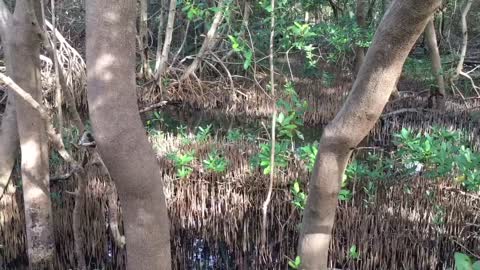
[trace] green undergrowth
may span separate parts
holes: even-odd
[[[365,205],[372,204],[375,200],[378,183],[393,185],[401,181],[404,183],[420,177],[434,184],[444,182],[453,187],[457,187],[468,192],[479,192],[480,186],[480,154],[474,151],[461,130],[452,130],[440,127],[434,127],[430,131],[421,133],[405,128],[395,134],[390,149],[372,148],[355,151],[342,179],[342,188],[339,194],[339,201],[349,201],[358,191],[366,194]],[[167,118],[165,114],[155,113],[146,123],[146,129],[157,152],[171,160],[177,171],[177,178],[186,179],[196,170],[223,174],[229,171],[231,163],[228,159],[228,153],[223,152],[227,145],[253,149],[246,157],[250,165],[248,169],[251,173],[259,172],[266,175],[270,174],[272,165],[270,161],[272,146],[268,132],[270,128],[268,122],[263,123],[263,127],[239,126],[224,130],[224,126],[213,122],[192,128]],[[306,141],[302,132],[303,124],[303,115],[308,106],[305,101],[299,98],[292,83],[287,83],[281,87],[285,97],[277,102],[278,110],[276,128],[275,163],[276,173],[286,172],[301,164],[301,169],[311,174],[318,151],[318,141]],[[308,179],[291,179],[293,201],[298,207],[306,197],[301,194]],[[363,189],[353,191],[352,186],[359,182]],[[207,148],[201,155],[194,150],[201,148]],[[159,130],[162,126],[155,123],[161,123],[166,131]],[[172,140],[176,143],[165,143]]]
[[[441,127],[434,127],[424,132],[404,128],[393,134],[393,139],[388,148],[370,147],[355,150],[342,178],[341,187],[338,196],[339,204],[348,205],[355,198],[360,198],[355,202],[363,207],[375,207],[379,189],[401,184],[404,194],[413,194],[418,180],[427,185],[427,190],[421,194],[433,204],[431,222],[437,228],[441,228],[447,220],[447,212],[443,205],[432,198],[436,196],[436,187],[442,186],[465,193],[474,194],[480,192],[480,153],[474,150],[463,131]],[[248,159],[247,173],[268,175],[272,173],[271,155],[272,147],[269,122],[265,121],[261,127],[238,126],[223,130],[221,125],[209,123],[193,128],[180,124],[166,132],[162,132],[146,125],[155,149],[160,149],[159,155],[166,155],[171,161],[176,170],[177,180],[189,181],[195,171],[226,176],[223,180],[228,181],[228,173],[237,169],[232,167],[233,162],[230,158]],[[278,112],[276,119],[276,128],[274,161],[275,175],[288,175],[289,171],[303,171],[303,178],[289,178],[289,201],[301,216],[308,200],[307,181],[314,169],[316,158],[320,149],[317,141],[306,140],[303,131],[303,115],[308,105],[298,97],[293,84],[287,83],[281,89],[286,96],[277,102]],[[457,253],[455,257],[455,269],[477,270],[479,263],[462,253]],[[346,255],[349,261],[359,260],[364,251],[355,243],[351,243]],[[289,260],[290,269],[299,269],[302,259],[298,256]],[[233,147],[246,154],[241,157],[229,153]],[[165,147],[167,141],[174,146]]]
[[[480,153],[474,150],[463,131],[441,127],[434,127],[427,131],[421,132],[412,129],[404,128],[393,134],[393,139],[388,148],[371,147],[355,150],[342,178],[341,189],[338,195],[339,203],[346,205],[358,196],[361,207],[373,207],[377,201],[379,188],[401,184],[406,194],[412,194],[419,180],[433,188],[420,195],[429,198],[436,195],[434,189],[440,185],[466,193],[474,194],[480,191]],[[242,127],[238,126],[223,130],[221,126],[211,123],[192,128],[179,124],[167,131],[160,131],[147,124],[147,129],[155,149],[160,149],[159,155],[167,156],[175,168],[178,181],[190,181],[195,172],[225,175],[228,182],[228,173],[233,170],[231,156],[227,150],[236,147],[246,154],[241,158],[248,159],[248,173],[268,175],[272,173],[271,155],[272,147],[268,121],[262,128]],[[313,172],[317,155],[320,150],[317,141],[306,141],[301,130],[304,126],[302,118],[308,104],[298,98],[293,84],[287,83],[281,88],[287,95],[277,103],[279,110],[277,117],[275,143],[275,175],[285,175],[290,170],[302,170],[307,177],[290,179],[289,192],[291,204],[301,215],[305,208],[308,197],[307,185],[308,175]],[[447,213],[441,203],[432,200],[433,208],[431,223],[439,228],[445,223]],[[456,269],[477,269],[478,263],[468,256],[455,255]],[[352,243],[347,254],[348,260],[358,260],[362,253],[360,247]],[[297,256],[288,263],[292,269],[297,269],[302,261]],[[172,146],[166,147],[167,142]]]

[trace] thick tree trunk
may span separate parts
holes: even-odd
[[[86,4],[87,62],[88,101],[92,125],[98,150],[118,190],[123,212],[127,251],[127,268],[132,270],[141,269],[163,270],[171,268],[169,224],[161,174],[152,147],[148,141],[138,112],[135,77],[135,0],[108,0],[102,1],[88,0]]]
[[[9,184],[10,177],[15,163],[19,148],[19,141],[16,116],[15,103],[15,98],[14,94],[9,94],[7,98],[6,108],[2,117],[0,128],[0,192],[10,193],[13,192],[13,186]],[[9,52],[11,43],[7,39],[9,38],[8,34],[8,30],[11,26],[11,14],[4,2],[0,0],[0,37],[3,43],[4,54],[4,58],[6,66],[6,71],[7,75],[11,76],[11,68],[9,64],[11,61]]]
[[[49,186],[49,158],[48,141],[45,123],[34,109],[22,99],[16,97],[16,112],[22,157],[21,163],[26,227],[28,253],[30,268],[35,269],[53,268],[55,257],[55,250]],[[39,23],[41,16],[38,7],[34,7],[30,0],[17,0],[14,15],[13,13],[12,36],[8,40],[15,49],[9,50],[11,63],[9,65],[12,69],[12,78],[16,83],[30,94],[37,102],[42,103],[42,93],[40,69],[40,45],[41,41],[38,37],[38,32],[41,27]],[[39,6],[39,2],[33,2]]]
[[[436,109],[444,110],[445,104],[445,97],[446,95],[444,79],[442,72],[441,58],[438,47],[437,40],[434,23],[434,18],[432,18],[426,26],[425,33],[427,45],[429,49],[432,66],[432,71],[436,79],[438,89],[431,89],[435,93],[431,93],[431,97],[435,97],[435,105]]]
[[[174,25],[177,1],[175,0],[170,0],[170,4],[169,8],[168,19],[165,37],[165,42],[164,42],[162,51],[160,55],[158,55],[158,47],[157,49],[156,72],[157,83],[160,87],[163,73],[165,72],[167,65],[168,56],[170,52],[170,47],[172,40],[173,29]]]
[[[466,56],[468,41],[468,33],[467,16],[471,7],[473,0],[466,0],[465,5],[462,11],[461,17],[462,33],[462,43],[459,61],[456,70],[455,78],[458,78],[459,75],[463,70],[464,61]]]
[[[56,132],[50,120],[47,109],[43,105],[36,101],[32,95],[27,92],[17,84],[11,78],[0,73],[0,81],[4,82],[10,90],[16,93],[20,99],[30,106],[40,117],[46,127],[48,137],[58,153],[71,167],[72,172],[80,183],[85,185],[77,187],[74,212],[73,213],[73,231],[75,242],[75,252],[77,255],[78,264],[77,265],[80,270],[86,269],[86,265],[84,257],[84,243],[83,234],[81,234],[80,225],[80,214],[83,204],[80,197],[84,196],[87,178],[83,166],[78,163],[67,151],[64,144],[60,133]],[[38,265],[39,269],[43,269],[44,265]],[[79,191],[83,188],[83,193]]]
[[[367,5],[366,0],[357,0],[356,3],[356,20],[359,27],[362,31],[365,31],[366,25],[366,16],[365,12],[366,6]],[[361,66],[365,60],[365,48],[357,45],[355,47],[355,61],[354,74],[356,75],[360,69]]]
[[[309,194],[303,217],[302,231],[299,243],[299,252],[302,262],[301,269],[327,269],[329,244],[336,211],[338,193],[341,185],[341,180],[352,151],[374,126],[390,96],[403,65],[413,45],[423,31],[434,10],[440,6],[441,0],[405,0],[393,2],[378,28],[372,44],[367,53],[365,62],[359,72],[351,93],[340,111],[335,118],[324,130],[320,143],[319,150],[312,177],[309,186]]]
[[[217,30],[221,23],[223,19],[224,7],[224,0],[220,0],[217,6],[219,10],[215,14],[213,22],[203,42],[202,46],[199,51],[194,60],[187,68],[185,72],[181,78],[183,80],[190,77],[198,68],[201,62],[201,60],[209,50],[216,46],[217,41],[216,36]]]

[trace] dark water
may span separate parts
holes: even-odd
[[[148,126],[147,122],[150,121],[150,125],[153,129],[176,134],[182,129],[186,132],[196,134],[200,127],[205,128],[211,125],[211,135],[220,138],[225,138],[230,130],[237,130],[241,132],[243,136],[253,141],[259,137],[268,137],[267,130],[270,132],[271,126],[271,119],[265,118],[249,118],[242,116],[231,116],[218,112],[194,110],[187,108],[180,109],[175,106],[167,106],[161,110],[148,112],[143,115],[144,125]],[[300,126],[299,131],[304,135],[304,140],[296,140],[297,145],[319,141],[324,126]]]

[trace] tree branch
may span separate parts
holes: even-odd
[[[51,122],[47,111],[45,107],[37,102],[33,97],[19,86],[9,77],[5,75],[0,73],[0,81],[3,81],[9,90],[13,91],[17,96],[21,98],[26,102],[33,108],[38,111],[41,118],[46,124],[48,137],[49,137],[60,156],[67,162],[71,164],[74,170],[75,171],[83,169],[77,162],[66,150],[61,137],[55,130]]]

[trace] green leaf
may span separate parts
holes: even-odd
[[[480,270],[480,260],[478,261],[477,261],[473,264],[472,268],[473,266],[473,270]]]
[[[251,65],[253,57],[253,55],[252,51],[248,50],[245,54],[245,60],[243,66],[244,70],[247,70]]]
[[[286,125],[282,128],[284,128],[288,130],[293,130],[297,128],[298,127],[294,124],[288,124],[290,125]]]
[[[270,13],[273,11],[271,10],[273,10],[271,5],[267,5],[265,8],[266,11]]]
[[[457,252],[456,251],[454,255],[455,265],[455,269],[458,270],[473,270],[471,258],[465,254],[463,253]]]
[[[302,140],[306,140],[304,138],[304,136],[301,132],[297,130],[296,133],[298,138]]]
[[[219,12],[220,11],[222,10],[218,7],[211,7],[210,10],[215,13]]]
[[[352,245],[349,250],[349,257],[352,259],[358,259],[359,257],[359,253],[357,249],[357,246],[356,245]]]
[[[262,160],[260,163],[261,166],[268,166],[270,164],[270,160]]]
[[[285,116],[283,112],[280,112],[277,118],[277,122],[279,123],[283,123],[283,122],[285,118]]]
[[[346,189],[341,189],[339,193],[338,198],[340,201],[349,201],[352,197],[353,196],[351,191]]]
[[[271,170],[271,166],[270,165],[268,166],[263,170],[263,174],[267,175],[270,174]]]
[[[401,137],[405,139],[408,138],[409,134],[409,132],[406,128],[402,128],[401,133]]]
[[[299,193],[300,191],[300,187],[298,182],[296,181],[295,180],[292,190],[294,193]]]

